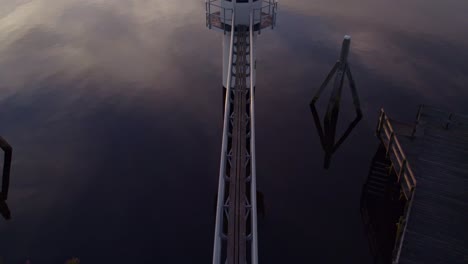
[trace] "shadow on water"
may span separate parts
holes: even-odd
[[[362,188],[361,201],[361,215],[371,252],[374,258],[374,263],[379,264],[388,264],[392,263],[393,250],[401,230],[401,222],[407,202],[401,194],[401,188],[397,176],[387,155],[385,147],[381,144],[378,148],[376,153],[370,165],[368,177]]]
[[[356,87],[350,69],[347,59],[349,52],[351,39],[349,36],[345,36],[342,47],[340,58],[329,73],[314,97],[310,105],[311,110],[318,133],[322,147],[325,152],[324,168],[329,169],[331,160],[333,154],[342,144],[347,138],[362,118],[362,112]],[[336,133],[343,87],[344,81],[346,77],[347,77],[351,92],[356,113],[356,117],[350,124],[341,137],[336,142]],[[324,125],[322,127],[319,115],[315,105],[320,96],[327,86],[330,81],[335,75],[335,78],[332,92],[329,103],[327,107],[327,111],[324,117]]]

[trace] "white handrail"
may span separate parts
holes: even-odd
[[[255,116],[254,93],[254,70],[255,66],[254,55],[254,49],[253,14],[253,10],[250,14],[250,81],[250,127],[251,125],[250,134],[251,132],[250,139],[251,179],[251,207],[252,225],[251,229],[252,235],[251,252],[252,256],[252,264],[258,264],[258,243],[257,236],[258,238],[257,229],[257,210],[256,187],[256,164],[255,141]]]
[[[218,187],[217,207],[215,227],[214,241],[213,256],[213,264],[220,264],[221,262],[222,229],[223,223],[224,199],[225,187],[226,163],[227,155],[228,135],[230,104],[231,83],[232,67],[233,54],[234,36],[234,27],[231,30],[230,48],[229,63],[227,80],[226,87],[227,91],[226,92],[223,129],[222,146],[220,158],[220,169]],[[234,13],[233,12],[232,21],[232,25],[234,25],[235,19]]]

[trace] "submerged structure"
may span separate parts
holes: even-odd
[[[206,0],[206,23],[207,27],[223,33],[223,89],[224,115],[223,130],[215,225],[213,255],[213,264],[223,263],[232,264],[258,263],[257,208],[255,145],[255,125],[256,43],[257,37],[264,28],[274,28],[276,22],[277,2],[261,0]]]
[[[371,165],[368,178],[363,188],[361,200],[361,212],[376,263],[408,264],[425,263],[466,263],[468,258],[468,117],[427,106],[420,106],[415,123],[405,123],[391,119],[382,108],[377,129],[377,135],[381,143]]]

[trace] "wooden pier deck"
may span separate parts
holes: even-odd
[[[377,133],[386,149],[393,168],[397,175],[401,188],[402,195],[407,201],[395,244],[392,263],[412,264],[419,263],[468,263],[468,117],[449,113],[430,107],[422,106],[420,110],[415,124],[407,124],[390,119],[382,109]]]

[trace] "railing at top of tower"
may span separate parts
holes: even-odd
[[[272,29],[275,27],[278,7],[278,1],[276,0],[263,0],[262,2],[262,6],[259,8],[253,10],[253,24],[256,25],[258,24],[258,30],[260,34],[262,28],[270,27],[270,25]]]
[[[222,5],[222,0],[205,0],[206,16],[206,25],[210,30],[213,26],[220,29],[221,29],[225,32],[230,30],[231,26],[230,22],[234,13],[233,8],[229,8]],[[260,33],[261,29],[269,27],[274,28],[276,24],[276,20],[278,7],[278,0],[261,0],[259,4],[261,6],[252,9],[254,30]]]
[[[206,14],[206,25],[210,30],[214,26],[218,28],[223,29],[224,33],[226,32],[226,28],[229,23],[232,19],[234,12],[233,8],[226,8],[221,5],[221,0],[205,0]]]
[[[214,26],[218,28],[223,29],[224,33],[226,32],[226,27],[229,23],[227,22],[231,21],[233,14],[233,9],[229,8],[223,7],[220,0],[207,0],[205,1],[206,7],[206,26],[210,29]]]

